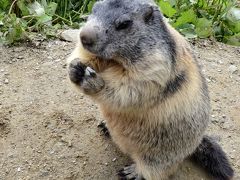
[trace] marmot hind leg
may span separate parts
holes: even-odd
[[[126,166],[120,170],[118,171],[118,175],[120,180],[145,180],[141,175],[137,173],[136,166],[136,164],[131,164],[133,165]]]
[[[105,121],[101,121],[98,125],[97,127],[100,129],[101,135],[102,133],[105,137],[110,138],[111,137],[110,133],[108,129]]]
[[[138,164],[133,164],[129,166],[127,166],[121,169],[118,173],[119,179],[122,180],[169,180],[169,179],[176,171],[178,167],[178,164],[173,165],[170,167],[164,167],[164,169],[163,169],[161,164],[157,164],[153,165],[154,164],[148,165],[146,164],[148,163],[141,162]]]

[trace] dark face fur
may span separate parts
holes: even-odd
[[[89,17],[87,22],[81,31],[80,36],[84,48],[96,55],[104,59],[115,59],[120,58],[132,62],[138,61],[152,49],[161,49],[168,54],[172,50],[173,42],[166,27],[161,14],[157,6],[156,6],[149,0],[105,0],[96,3],[93,8],[93,12]]]

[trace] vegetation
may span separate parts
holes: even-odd
[[[171,24],[178,30],[188,38],[197,38],[195,37],[203,38],[207,38],[211,36],[215,37],[219,41],[234,45],[240,45],[240,9],[236,7],[238,2],[235,0],[170,0],[166,1],[162,0],[158,0],[158,3],[163,13],[168,19]]]
[[[57,30],[67,28],[67,27],[78,28],[84,20],[87,13],[90,12],[95,0],[37,0],[0,0],[0,42],[10,44],[17,41],[26,39],[31,40],[34,38],[41,36],[40,38],[43,39],[57,36]]]
[[[0,0],[0,42],[9,44],[21,40],[31,40],[39,36],[43,39],[57,36],[57,30],[70,27],[75,28],[79,28],[84,21],[88,13],[91,12],[92,7],[96,0],[18,0]],[[214,37],[219,41],[234,45],[240,45],[240,10],[237,6],[237,0],[156,0],[166,18],[175,28],[188,38],[203,38]]]

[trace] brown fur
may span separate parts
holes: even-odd
[[[124,0],[104,0],[96,3],[93,8],[93,12],[80,32],[80,41],[69,59],[69,77],[77,89],[89,96],[98,103],[106,121],[107,127],[113,140],[123,152],[128,154],[136,163],[119,171],[118,175],[126,179],[132,179],[163,180],[172,175],[185,158],[190,156],[216,178],[226,180],[230,179],[233,175],[233,171],[224,153],[219,146],[203,134],[209,121],[210,107],[207,85],[197,62],[192,53],[191,48],[184,38],[165,21],[156,4],[151,0],[134,0],[130,1]],[[102,125],[106,133],[106,128]]]
[[[123,98],[114,100],[114,99],[110,102],[105,99],[105,92],[100,91],[100,92],[91,96],[95,100],[99,103],[102,112],[107,122],[107,124],[114,142],[116,142],[122,151],[129,154],[137,163],[139,171],[146,175],[147,179],[159,179],[159,175],[160,173],[163,180],[177,168],[170,169],[168,173],[165,169],[163,172],[154,172],[154,169],[147,169],[144,164],[141,163],[140,155],[144,155],[150,149],[148,144],[138,146],[140,145],[137,142],[133,141],[134,137],[139,135],[140,131],[144,135],[146,130],[157,124],[166,123],[166,117],[170,116],[170,114],[177,114],[181,117],[181,114],[189,113],[190,114],[195,103],[197,103],[202,100],[200,89],[201,88],[202,80],[196,63],[191,54],[189,45],[186,42],[174,29],[169,26],[168,27],[176,43],[177,51],[177,58],[174,72],[168,67],[163,67],[165,70],[163,75],[157,76],[153,69],[146,70],[146,66],[151,67],[158,66],[166,66],[158,59],[164,59],[164,56],[159,52],[151,52],[152,55],[146,55],[146,58],[151,59],[152,64],[151,65],[147,59],[147,64],[140,63],[131,68],[125,69],[124,65],[120,64],[115,61],[105,61],[98,58],[84,49],[80,42],[69,60],[80,57],[82,63],[86,64],[94,68],[109,86],[119,90],[119,97]],[[167,82],[175,78],[176,74],[183,71],[186,73],[187,81],[179,91],[168,98],[160,97],[165,100],[159,102],[155,102],[155,97],[159,90],[153,82],[160,82],[163,88]],[[128,97],[124,98],[129,86],[133,86],[141,92],[143,88],[143,99],[144,103],[140,104],[135,104],[132,109],[128,107]],[[198,138],[189,150],[188,154],[192,153],[201,139],[201,132]],[[135,83],[139,80],[146,82],[144,83]],[[126,88],[122,87],[122,84],[127,84]],[[183,160],[184,157],[179,159],[181,159],[179,163]],[[137,96],[137,94],[132,94],[132,96]],[[136,97],[132,99],[139,99]],[[114,102],[120,102],[115,104]]]

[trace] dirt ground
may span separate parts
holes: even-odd
[[[13,47],[6,47],[0,46],[0,180],[45,180],[63,179],[70,180],[77,179],[105,180],[116,179],[116,171],[124,165],[129,164],[130,160],[118,150],[111,140],[104,138],[97,129],[97,125],[102,119],[97,106],[89,99],[73,90],[68,81],[65,59],[74,47],[74,43],[69,43],[61,41],[49,41],[35,47],[24,45]],[[212,119],[207,133],[215,137],[223,147],[229,158],[235,170],[235,180],[240,179],[240,48],[213,42],[205,41],[195,43],[194,47],[197,57],[203,66],[203,70],[208,82],[211,97],[212,109]],[[203,171],[190,162],[186,161],[176,174],[174,179],[183,180],[198,180],[210,179]]]

